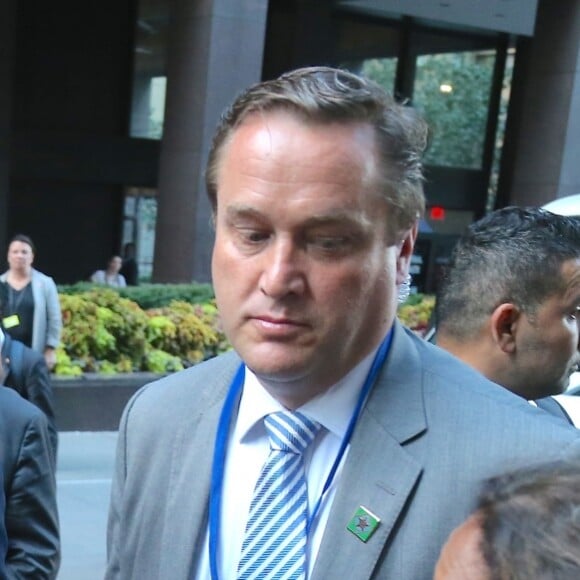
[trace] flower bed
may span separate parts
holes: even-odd
[[[101,287],[93,287],[74,293],[59,293],[63,319],[62,343],[57,352],[57,363],[54,371],[57,376],[74,376],[94,372],[108,374],[138,372],[166,373],[185,368],[228,349],[228,344],[220,328],[217,310],[212,298],[199,303],[193,303],[172,299],[167,305],[144,309],[138,303],[123,296],[117,290]]]
[[[399,306],[397,315],[400,321],[407,326],[417,334],[422,337],[429,328],[435,304],[435,295],[417,294],[412,294],[405,303]]]

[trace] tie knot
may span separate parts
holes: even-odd
[[[319,423],[310,419],[301,413],[288,411],[281,411],[266,416],[264,421],[270,440],[270,445],[272,449],[298,454],[302,454],[314,439],[321,427]]]

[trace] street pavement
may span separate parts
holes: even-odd
[[[117,432],[60,432],[57,472],[57,484],[61,534],[62,560],[57,580],[103,580],[106,561],[106,523],[117,436]]]

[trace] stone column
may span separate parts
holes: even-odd
[[[160,159],[158,211],[153,276],[154,282],[205,282],[210,280],[210,266],[213,237],[210,206],[205,193],[204,170],[211,139],[221,112],[243,88],[260,80],[261,74],[268,2],[264,0],[175,0],[170,36],[165,122]]]
[[[535,34],[531,42],[524,42],[523,50],[516,56],[524,58],[523,84],[517,92],[516,115],[517,136],[506,134],[506,141],[513,164],[504,182],[502,202],[520,205],[541,205],[555,198],[580,192],[580,2],[576,0],[539,0]]]

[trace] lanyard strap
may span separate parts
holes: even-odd
[[[210,570],[212,580],[219,580],[217,560],[219,534],[219,526],[221,515],[221,502],[223,489],[225,461],[230,428],[234,412],[234,408],[238,401],[243,387],[245,376],[245,364],[241,363],[232,381],[222,409],[218,425],[213,457],[212,473],[209,504],[209,542]],[[339,450],[322,490],[307,523],[307,534],[319,511],[326,493],[331,485],[351,438],[359,416],[365,401],[387,356],[391,343],[393,331],[391,329],[381,344],[375,355],[373,362],[365,380]]]
[[[221,514],[221,502],[226,451],[229,432],[235,404],[237,403],[244,382],[245,368],[243,362],[239,367],[230,386],[227,396],[224,403],[218,424],[216,440],[214,449],[209,507],[209,536],[210,570],[212,580],[218,580],[217,559],[219,527],[219,522]]]

